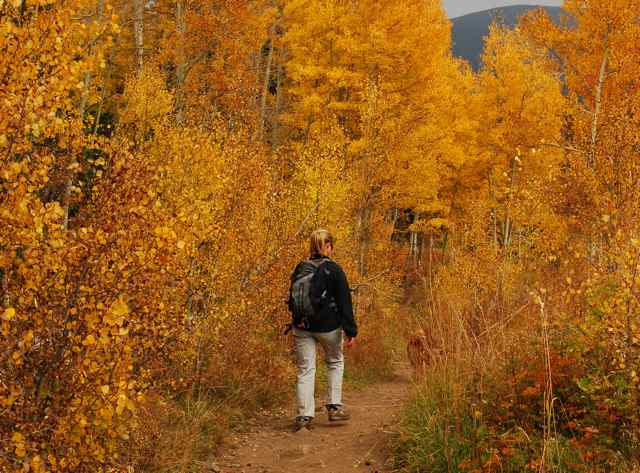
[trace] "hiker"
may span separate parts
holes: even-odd
[[[343,344],[343,330],[347,338],[345,347],[352,347],[357,333],[357,327],[353,313],[350,290],[346,276],[340,266],[331,259],[333,251],[333,238],[329,231],[319,228],[310,235],[310,258],[299,263],[292,274],[290,294],[288,304],[293,317],[292,328],[294,337],[298,371],[297,380],[297,415],[295,419],[295,430],[310,426],[315,414],[315,401],[314,397],[316,362],[316,347],[318,343],[323,347],[328,375],[328,397],[326,407],[329,421],[348,421],[351,415],[342,406],[342,386],[344,367]]]

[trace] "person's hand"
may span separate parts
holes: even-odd
[[[355,342],[355,338],[353,337],[347,337],[347,339],[345,345],[346,348],[350,348],[354,346]]]

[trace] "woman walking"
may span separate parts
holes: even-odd
[[[295,429],[309,428],[315,414],[315,401],[314,397],[316,364],[316,348],[319,343],[323,348],[328,377],[328,390],[327,409],[329,421],[348,421],[351,415],[342,406],[342,386],[344,367],[343,344],[343,331],[347,338],[345,347],[351,347],[357,334],[357,325],[354,318],[350,291],[346,275],[338,264],[331,259],[333,252],[333,238],[328,230],[318,229],[312,233],[310,240],[310,258],[299,263],[293,273],[289,301],[289,307],[293,317],[292,325],[297,359],[297,415],[295,419]]]

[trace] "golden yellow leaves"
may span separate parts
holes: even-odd
[[[164,227],[157,227],[153,230],[156,235],[165,239],[175,239],[177,236],[174,230],[166,226],[162,226]]]
[[[29,347],[32,343],[34,338],[34,334],[33,330],[28,330],[22,339],[22,346],[26,348],[27,347]]]
[[[173,95],[167,90],[161,71],[146,67],[143,71],[130,77],[126,83],[124,95],[125,107],[122,112],[121,121],[122,125],[131,125],[136,127],[139,133],[146,133],[149,129],[161,126],[167,122],[173,109],[174,101]]]
[[[124,412],[125,408],[132,412],[135,412],[135,405],[132,400],[128,398],[125,394],[121,392],[117,397],[116,408],[115,410],[116,414],[120,415]]]
[[[87,335],[82,341],[82,345],[86,347],[92,347],[98,345],[104,348],[109,347],[115,343],[112,339],[113,336],[126,337],[129,333],[129,328],[125,327],[126,318],[130,313],[129,306],[122,297],[113,302],[102,318],[104,326],[100,327],[98,324],[99,319],[97,314],[89,314],[85,316],[88,328],[94,332]]]
[[[16,313],[15,309],[12,307],[8,307],[10,308],[5,309],[1,317],[3,319],[1,320],[9,321],[13,319],[15,317]]]
[[[22,172],[28,170],[24,163],[14,161],[10,163],[3,169],[1,174],[2,178],[8,181],[12,181],[16,179]]]
[[[0,409],[5,427],[0,433],[0,470],[5,471],[6,462],[22,465],[26,471],[76,471],[81,463],[98,472],[100,460],[113,462],[120,438],[126,438],[136,420],[132,417],[138,386],[130,381],[141,357],[132,355],[157,350],[156,324],[172,334],[180,319],[170,314],[132,313],[134,307],[149,306],[169,285],[146,265],[157,264],[158,256],[150,251],[154,238],[148,238],[148,229],[166,223],[150,205],[140,212],[128,212],[133,207],[145,207],[146,201],[137,198],[135,186],[146,187],[133,167],[139,164],[124,149],[128,145],[85,136],[90,120],[79,121],[76,101],[86,95],[88,108],[95,114],[99,97],[95,92],[101,81],[92,75],[90,90],[85,91],[85,73],[106,63],[99,46],[94,47],[95,58],[86,59],[83,38],[102,43],[105,36],[94,37],[97,31],[92,25],[82,31],[72,9],[80,2],[70,1],[68,9],[59,2],[35,15],[26,10],[23,27],[4,16],[0,20],[0,67],[5,77],[0,104],[0,193],[5,197],[0,204],[0,296],[11,305],[0,309],[0,351],[5,352],[7,376],[0,387]],[[162,101],[166,112],[171,110],[171,100],[138,100],[133,92],[127,104],[134,118],[159,123],[155,116]],[[145,365],[146,371],[138,375],[144,384],[153,382],[153,368]],[[108,169],[111,174],[106,191],[98,172]],[[71,206],[66,195],[66,181],[71,178]],[[90,195],[97,207],[91,210],[85,201]],[[148,338],[132,333],[138,325]],[[100,418],[101,413],[116,420],[113,424]],[[25,5],[27,9],[35,8],[38,2]],[[146,257],[138,260],[137,252]]]
[[[54,249],[60,249],[64,247],[64,241],[61,239],[53,239],[49,241],[49,245]]]
[[[125,316],[129,313],[129,308],[126,302],[121,298],[113,303],[104,318],[105,323],[112,326],[114,325],[121,326],[123,325]]]
[[[167,226],[163,226],[161,227],[157,227],[154,229],[154,233],[156,236],[156,244],[158,248],[164,248],[166,244],[177,239],[177,235],[175,230]],[[185,245],[184,241],[181,240],[176,243],[177,249],[183,249]]]
[[[22,458],[26,455],[25,444],[25,439],[23,435],[19,432],[14,432],[11,437],[15,451],[16,457]]]

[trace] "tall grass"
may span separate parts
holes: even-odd
[[[426,375],[416,383],[413,399],[406,407],[396,448],[398,469],[410,473],[471,472],[525,472],[554,473],[622,471],[632,471],[633,458],[623,454],[624,442],[615,436],[617,419],[610,411],[603,411],[606,400],[600,400],[579,388],[585,369],[571,338],[571,321],[563,315],[568,312],[555,293],[535,289],[525,265],[518,266],[477,249],[473,254],[458,254],[454,261],[438,270],[432,287],[423,283],[413,287],[421,293],[422,303],[415,306],[415,325],[431,331],[432,338],[438,341]],[[545,275],[547,287],[553,287],[554,274]]]
[[[356,315],[359,326],[359,334],[353,347],[345,351],[346,364],[345,377],[348,383],[361,385],[390,379],[395,373],[394,362],[400,359],[402,355],[403,344],[402,321],[398,319],[399,309],[399,302],[398,297],[391,285],[381,285],[374,290],[370,290],[362,295]]]
[[[422,314],[416,318],[416,323],[429,331],[437,346],[427,374],[416,387],[415,397],[405,411],[402,432],[397,448],[399,465],[412,472],[500,471],[512,464],[515,472],[524,466],[514,451],[533,448],[529,434],[506,412],[510,407],[523,401],[519,386],[513,382],[524,360],[536,354],[540,324],[530,297],[524,288],[518,268],[506,260],[497,259],[495,253],[478,251],[471,255],[458,254],[453,264],[440,267],[437,273],[423,279],[421,289],[423,303],[415,308]],[[497,416],[504,429],[498,429],[492,421]]]

